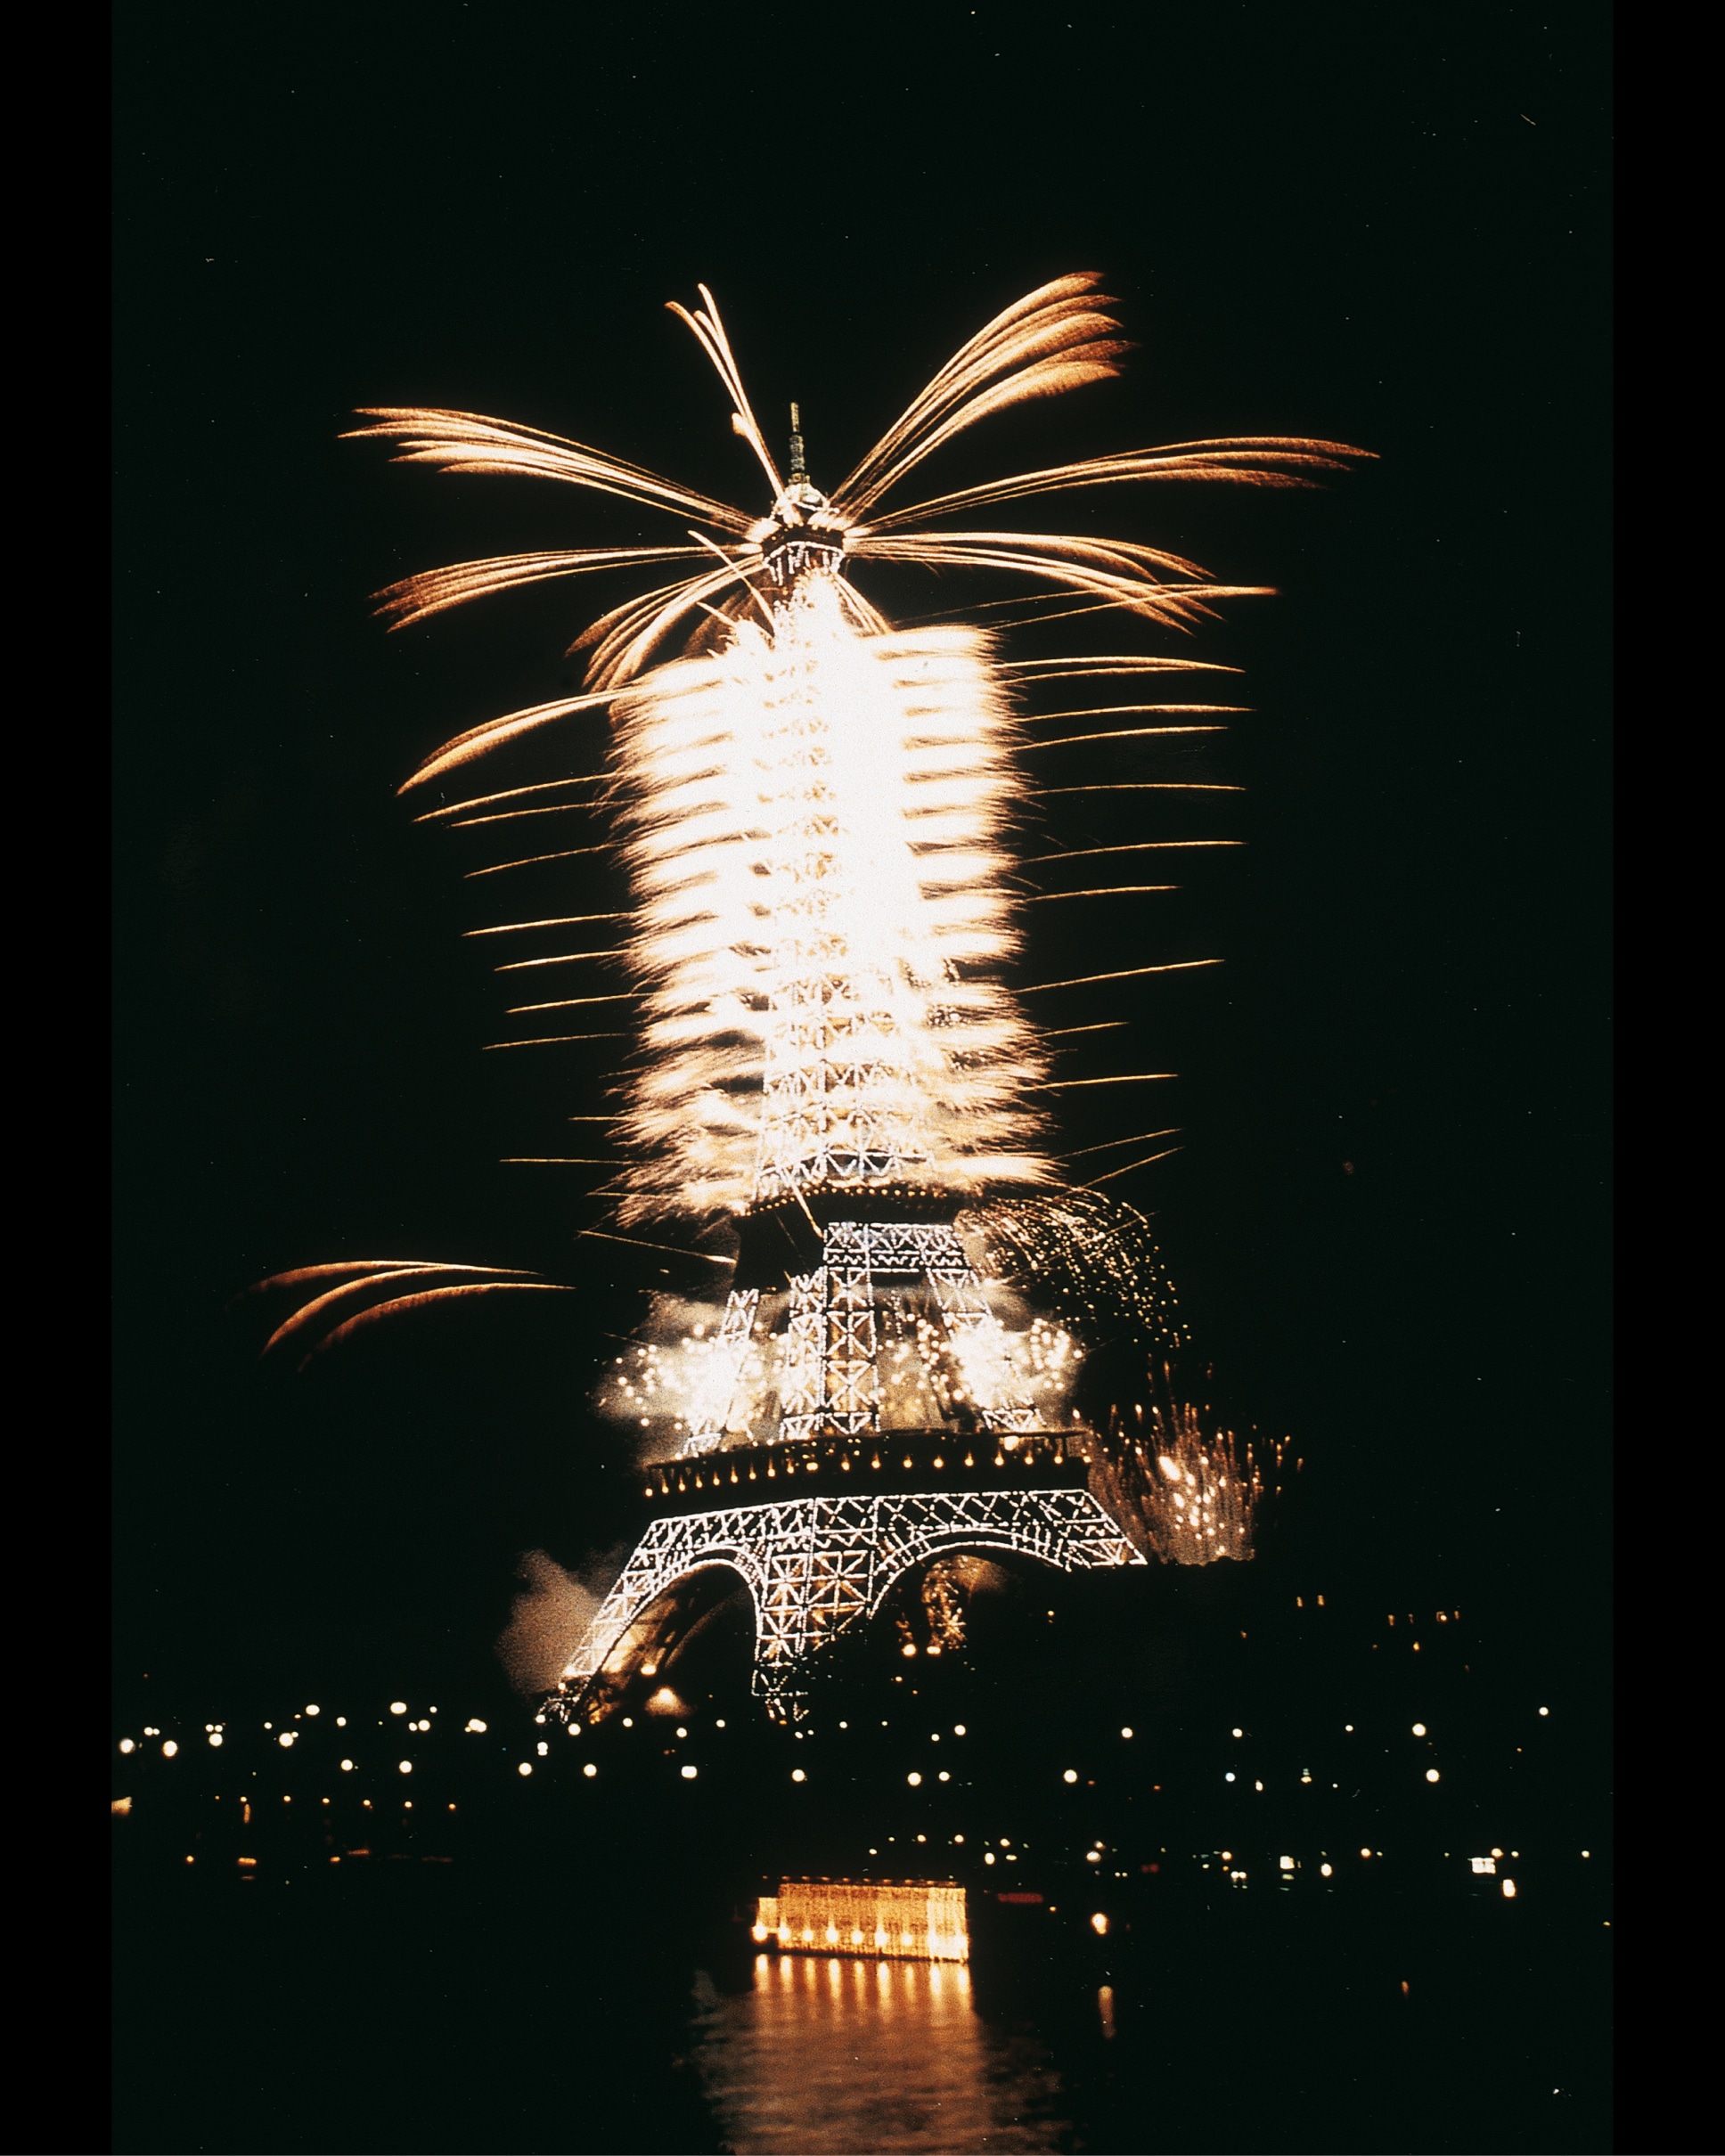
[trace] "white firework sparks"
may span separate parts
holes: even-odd
[[[642,901],[627,954],[644,988],[643,1059],[623,1130],[642,1157],[621,1217],[673,1209],[706,1213],[817,1185],[887,1180],[957,1189],[1047,1179],[1049,1164],[1024,1145],[1038,1123],[1024,1105],[1024,1088],[1044,1074],[1029,1029],[1005,988],[984,974],[1012,952],[1001,829],[1018,781],[1008,757],[1013,723],[981,634],[961,628],[873,634],[847,620],[835,577],[815,571],[774,609],[772,634],[744,620],[722,654],[658,668],[617,710],[620,752],[629,787],[627,856]]]
[[[706,1216],[810,1187],[887,1183],[968,1193],[1051,1180],[1029,1090],[1047,1075],[1035,1038],[998,973],[1017,947],[1004,845],[1010,813],[1026,794],[1008,681],[1146,680],[1198,662],[1132,655],[1003,666],[981,632],[950,626],[895,633],[854,584],[854,570],[871,560],[1027,574],[1042,585],[1165,625],[1187,626],[1219,599],[1258,589],[1213,584],[1193,562],[1132,542],[992,529],[931,530],[953,517],[1044,493],[1145,479],[1298,486],[1357,453],[1331,443],[1275,437],[1203,442],[1069,462],[881,513],[879,505],[934,449],[1007,406],[1112,377],[1126,347],[1090,273],[1058,279],[1006,310],[959,352],[829,499],[809,482],[797,431],[787,479],[768,449],[711,294],[695,313],[673,306],[711,359],[773,494],[761,519],[572,442],[470,414],[420,409],[374,410],[362,433],[397,442],[403,460],[454,472],[528,475],[610,494],[686,520],[688,544],[545,551],[469,562],[404,579],[381,596],[397,627],[486,593],[581,574],[682,561],[699,568],[609,610],[576,640],[593,650],[587,694],[507,715],[446,743],[408,783],[419,786],[544,726],[611,706],[625,848],[638,905],[622,951],[639,984],[643,1055],[615,1134],[632,1154],[618,1188],[620,1225],[673,1213]],[[1079,720],[1233,708],[1118,703],[1043,716]],[[516,1006],[533,1017],[630,999],[583,994]],[[1071,740],[1214,730],[1190,725],[1086,731]],[[434,813],[511,799],[515,788]],[[602,956],[578,951],[535,965]]]
[[[454,829],[561,816],[608,803],[630,891],[626,907],[490,925],[476,935],[570,929],[576,948],[506,961],[497,971],[534,984],[509,1014],[532,1021],[530,1037],[495,1046],[634,1038],[611,1115],[607,1153],[557,1155],[556,1165],[609,1167],[615,1227],[738,1220],[781,1237],[755,1279],[638,1343],[601,1388],[604,1409],[646,1430],[652,1450],[936,1425],[1020,1433],[1062,1425],[1081,1348],[985,1277],[990,1237],[1022,1258],[1108,1247],[1141,1303],[1140,1252],[1060,1170],[1082,1160],[1098,1184],[1165,1157],[1162,1128],[1050,1156],[1045,1102],[1075,1085],[1140,1085],[1163,1071],[1059,1082],[1019,999],[1215,962],[1140,963],[1012,989],[1020,904],[1139,894],[1173,888],[1085,868],[1081,888],[1014,894],[1013,827],[1034,792],[1025,759],[1095,742],[1214,732],[1227,705],[1146,701],[1166,672],[1229,672],[1189,658],[1117,652],[1014,662],[976,627],[893,627],[855,582],[872,562],[1026,576],[1040,594],[1177,629],[1258,588],[1218,584],[1181,557],[1134,542],[951,524],[1039,494],[1144,480],[1299,486],[1363,453],[1328,442],[1275,437],[1205,441],[1080,460],[889,509],[888,498],[929,454],[984,417],[1116,374],[1125,345],[1091,273],[1059,278],[1004,311],[961,349],[830,497],[810,483],[795,405],[788,475],[768,449],[711,294],[694,313],[674,306],[715,367],[768,488],[765,514],[724,503],[576,443],[468,412],[373,408],[359,434],[394,441],[401,460],[448,472],[529,476],[615,496],[677,521],[666,543],[544,551],[460,563],[405,578],[379,596],[397,627],[486,594],[585,574],[676,567],[675,577],[611,607],[575,639],[591,656],[583,692],[486,721],[443,745],[406,783],[407,793],[553,727],[610,722],[609,747],[586,747],[565,776],[445,801],[426,817]],[[521,1274],[375,1262],[346,1268],[274,1336],[310,1349],[397,1308],[550,1286]],[[538,990],[561,967],[621,963],[631,986]],[[1128,856],[1230,841],[1164,839],[1046,853],[1048,862]],[[1063,794],[1236,791],[1225,787],[1135,780],[1041,789]],[[1122,1299],[1090,1264],[1059,1314]],[[604,848],[552,845],[475,873],[529,867]],[[1051,686],[1071,709],[1022,710]]]

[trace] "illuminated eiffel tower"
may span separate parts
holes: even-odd
[[[1126,652],[1008,658],[1000,633],[950,621],[893,626],[854,578],[881,564],[1020,576],[1078,612],[1188,629],[1220,599],[1255,592],[1134,540],[997,527],[997,505],[1095,486],[1165,481],[1306,486],[1364,453],[1305,437],[1236,437],[1083,458],[892,506],[921,462],[969,426],[1021,403],[1113,379],[1126,348],[1094,271],[1056,278],[996,314],[938,371],[829,497],[810,482],[796,405],[787,475],[769,453],[713,296],[675,313],[700,343],[771,492],[764,516],[559,437],[461,411],[372,406],[356,436],[392,440],[403,461],[447,471],[533,477],[627,501],[678,524],[672,543],[544,550],[460,562],[402,578],[378,597],[398,628],[486,594],[590,572],[676,573],[606,611],[570,647],[592,651],[582,693],[504,715],[446,741],[405,782],[418,789],[552,726],[610,719],[605,767],[445,803],[424,818],[602,780],[632,907],[487,925],[486,935],[576,928],[585,945],[626,919],[611,945],[514,960],[498,973],[620,961],[630,989],[545,992],[509,1010],[535,1029],[511,1048],[617,1037],[558,1030],[563,1014],[634,1000],[641,1053],[617,1083],[609,1159],[617,1225],[734,1222],[738,1255],[727,1302],[685,1342],[713,1382],[676,1421],[675,1456],[642,1469],[647,1525],[546,1710],[591,1717],[670,1651],[703,1597],[747,1589],[754,1608],[756,1688],[777,1714],[796,1715],[809,1676],[837,1637],[874,1615],[905,1573],[950,1553],[995,1549],[1066,1569],[1143,1562],[1115,1518],[1132,1512],[1104,1456],[1088,1474],[1026,1331],[1010,1329],[965,1229],[966,1210],[1057,1184],[1034,1105],[1050,1076],[1041,1041],[1003,978],[1018,944],[1011,836],[1034,790],[1018,752],[1210,731],[1225,705],[1153,702],[1166,674],[1232,671],[1184,657]],[[318,1291],[271,1339],[319,1351],[358,1327],[436,1299],[543,1291],[558,1284],[485,1268],[374,1260],[298,1270],[264,1285]],[[1196,1422],[1132,1433],[1173,1493],[1159,1549],[1243,1555],[1245,1519]],[[1134,964],[1036,986],[1066,990],[1215,963],[1208,959]],[[1124,1250],[1075,1215],[1077,1262],[1091,1280]],[[1048,862],[1233,840],[1178,839],[1042,854]],[[1042,1255],[1017,1280],[1032,1300],[1066,1259]],[[1115,884],[1039,896],[1097,899],[1173,886]],[[1079,708],[1030,709],[1042,688],[1071,683]],[[514,870],[600,850],[583,846],[494,864]],[[450,824],[570,812],[566,799]],[[1043,736],[1041,722],[1083,723],[1081,734]]]
[[[956,1063],[943,1045],[995,990],[973,991],[917,935],[914,903],[894,914],[894,894],[915,857],[905,836],[880,837],[870,774],[838,731],[876,720],[866,697],[837,696],[819,641],[821,585],[832,566],[817,523],[824,502],[807,483],[795,436],[781,530],[764,544],[780,666],[760,694],[771,715],[760,730],[751,851],[766,965],[756,1025],[762,1076],[752,1192],[740,1222],[737,1270],[711,1352],[715,1383],[676,1458],[643,1474],[650,1523],[549,1703],[560,1719],[602,1717],[634,1676],[654,1674],[707,1600],[747,1587],[755,1620],[755,1689],[778,1719],[797,1719],[820,1659],[841,1634],[873,1617],[904,1574],[949,1553],[1006,1551],[1067,1571],[1145,1562],[1087,1487],[1087,1469],[1060,1431],[1045,1427],[958,1225],[983,1178],[956,1190],[944,1180],[953,1142],[939,1115]],[[764,1431],[738,1415],[751,1359],[765,1347],[777,1365],[776,1397]],[[900,732],[919,719],[891,712]]]

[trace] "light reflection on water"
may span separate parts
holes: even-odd
[[[809,2156],[847,2156],[873,2152],[1058,2152],[1070,2145],[1070,2128],[1059,2114],[1060,2087],[1042,2049],[1028,2038],[1006,2037],[988,2028],[974,2012],[969,1971],[961,1965],[762,1955],[755,1959],[751,1988],[737,1996],[721,1996],[704,1974],[697,1981],[697,2065],[728,2146],[742,2156],[799,2151]]]

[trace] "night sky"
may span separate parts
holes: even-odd
[[[1328,436],[1380,460],[1316,494],[1103,489],[1024,519],[1157,543],[1280,596],[1234,603],[1191,650],[1245,668],[1243,717],[1206,769],[1245,788],[1162,831],[1250,841],[1198,859],[1176,899],[1040,930],[1024,978],[1069,962],[1222,957],[1223,967],[1107,990],[1062,1020],[1128,1019],[1071,1070],[1173,1069],[1179,1083],[1094,1111],[1098,1139],[1177,1123],[1182,1151],[1111,1188],[1150,1213],[1219,1398],[1305,1460],[1280,1531],[1296,1570],[1359,1605],[1471,1604],[1511,1654],[1590,1690],[1606,1599],[1608,116],[1605,11],[1509,7],[876,5],[859,12],[431,4],[408,11],[122,10],[118,132],[118,1668],[219,1705],[313,1675],[488,1687],[519,1550],[587,1566],[629,1532],[625,1450],[585,1412],[597,1362],[656,1288],[688,1289],[701,1270],[575,1239],[599,1172],[498,1165],[502,1155],[576,1150],[560,1117],[601,1108],[609,1049],[486,1054],[505,1000],[468,930],[518,903],[394,797],[402,779],[448,735],[572,682],[563,648],[624,584],[552,584],[386,636],[367,596],[408,570],[515,549],[679,535],[667,522],[531,481],[434,478],[337,437],[359,405],[451,405],[552,430],[754,506],[754,470],[694,343],[663,306],[713,287],[764,420],[799,398],[814,478],[831,485],[946,356],[1003,306],[1064,271],[1100,269],[1136,350],[1124,380],[987,422],[928,472],[944,486],[1109,449],[1250,432]],[[258,1363],[258,1321],[225,1305],[265,1273],[325,1259],[398,1255],[534,1267],[588,1291],[405,1321],[298,1376]],[[868,587],[899,617],[1005,592],[958,579]],[[1173,639],[1080,621],[1018,649],[1173,649]],[[569,912],[620,888],[601,866],[568,878]]]

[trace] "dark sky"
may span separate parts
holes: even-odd
[[[1178,1123],[1184,1151],[1115,1188],[1154,1214],[1189,1317],[1230,1402],[1305,1457],[1299,1561],[1361,1597],[1483,1598],[1509,1633],[1584,1641],[1606,1594],[1609,63],[1603,8],[877,4],[862,11],[427,4],[410,11],[159,8],[119,17],[118,169],[119,1613],[121,1667],[215,1687],[331,1666],[478,1671],[523,1547],[584,1563],[623,1533],[621,1454],[583,1419],[595,1359],[666,1277],[592,1255],[580,1172],[500,1167],[501,1154],[565,1150],[563,1116],[601,1106],[601,1062],[485,1055],[503,999],[462,930],[506,911],[393,796],[421,755],[462,726],[558,693],[589,590],[554,586],[386,638],[366,594],[437,561],[660,528],[560,488],[406,472],[337,435],[356,406],[424,402],[545,427],[751,503],[751,469],[692,342],[662,304],[713,287],[764,414],[800,398],[815,477],[833,480],[953,348],[1007,302],[1069,268],[1101,269],[1137,349],[1125,380],[981,429],[938,472],[952,483],[1106,449],[1253,431],[1332,437],[1381,460],[1320,495],[1123,492],[1059,512],[1067,523],[1164,544],[1281,595],[1236,605],[1195,650],[1248,668],[1243,719],[1215,766],[1249,793],[1192,829],[1251,841],[1197,867],[1168,913],[1091,927],[1075,950],[1225,958],[1224,968],[1132,988],[1084,1011],[1181,1079],[1141,1125],[1124,1106],[1098,1136]],[[223,1305],[266,1271],[325,1258],[405,1254],[535,1266],[586,1287],[584,1302],[420,1323],[294,1378],[257,1368],[258,1327]],[[881,591],[901,613],[1001,594],[958,585]],[[1026,962],[1074,955],[1070,927]]]

